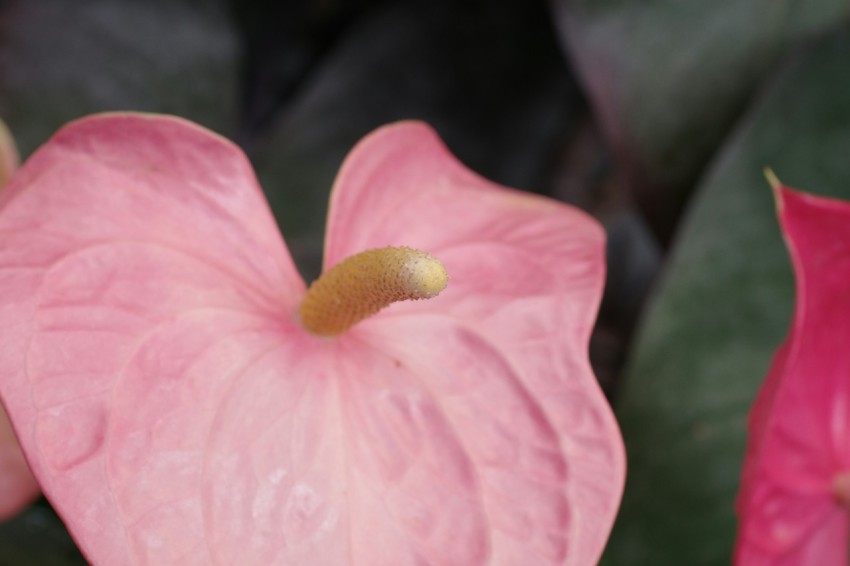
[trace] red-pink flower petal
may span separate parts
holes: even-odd
[[[374,135],[350,157],[335,191],[337,203],[362,190],[347,175],[371,161],[388,176],[417,162],[409,153],[403,162],[385,159],[398,138],[422,142],[423,162],[443,183],[458,184],[458,201],[494,231],[474,239],[455,222],[437,223],[456,293],[421,310],[394,306],[335,340],[306,334],[294,315],[303,290],[243,156],[229,143],[176,119],[114,114],[85,120],[64,129],[26,165],[6,196],[0,197],[0,235],[11,244],[0,250],[0,307],[13,325],[0,328],[0,371],[10,376],[1,389],[37,476],[87,556],[97,563],[387,564],[586,563],[597,559],[611,524],[622,484],[622,449],[615,425],[586,364],[587,336],[601,288],[601,233],[593,222],[567,208],[493,187],[457,166],[445,153],[434,163],[434,135],[420,125],[398,125]],[[356,220],[337,209],[331,214],[329,251],[340,238],[357,246],[361,222],[391,228],[375,208]],[[434,216],[409,223],[410,246],[430,243],[418,236]],[[420,192],[456,214],[454,200],[423,184]],[[523,268],[529,280],[486,278]]]
[[[848,510],[839,506],[833,488],[838,475],[850,469],[850,355],[847,350],[850,333],[850,204],[808,195],[783,188],[777,190],[780,218],[790,252],[797,281],[797,304],[789,336],[776,357],[750,417],[750,436],[738,501],[740,523],[735,562],[742,565],[773,565],[846,564],[848,552]]]

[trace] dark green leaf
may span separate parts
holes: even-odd
[[[90,113],[111,110],[134,110],[177,114],[224,133],[231,129],[234,106],[237,49],[234,36],[225,19],[221,0],[202,2],[155,0],[142,2],[126,0],[27,0],[4,5],[1,13],[3,40],[0,49],[3,58],[0,112],[18,142],[22,155],[26,156],[68,121]]]
[[[86,563],[60,520],[46,502],[42,500],[14,518],[0,523],[0,564],[5,565],[72,566],[82,566]]]
[[[748,101],[751,94],[772,70],[779,56],[790,43],[816,34],[846,19],[850,11],[848,0],[719,0],[703,2],[673,0],[560,0],[554,3],[560,29],[605,130],[627,167],[642,204],[664,237],[673,226],[687,192]]]
[[[850,57],[850,33],[842,32],[797,55],[772,84],[716,160],[686,218],[668,270],[639,333],[626,381],[617,407],[628,450],[629,472],[624,503],[604,561],[611,565],[728,565],[736,527],[733,502],[737,489],[745,440],[745,419],[773,353],[785,335],[793,301],[793,284],[789,262],[776,219],[772,195],[761,169],[771,165],[784,183],[816,193],[850,198],[850,86],[846,68]]]

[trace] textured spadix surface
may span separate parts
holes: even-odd
[[[838,506],[833,487],[838,474],[850,470],[850,287],[850,203],[814,196],[782,188],[776,190],[780,220],[794,267],[797,289],[796,307],[789,335],[778,351],[750,415],[748,446],[737,507],[740,520],[735,562],[743,566],[775,565],[792,566],[847,564],[848,551],[848,509]]]
[[[603,235],[597,223],[570,207],[493,185],[458,164],[427,125],[408,122],[386,127],[363,140],[347,159],[336,182],[330,207],[325,256],[326,267],[365,249],[404,244],[439,256],[451,276],[448,288],[436,299],[393,305],[333,340],[308,334],[295,314],[306,287],[293,265],[246,159],[231,143],[180,119],[142,115],[101,115],[68,125],[26,163],[0,198],[0,389],[36,477],[89,559],[100,564],[389,564],[591,564],[600,555],[620,499],[625,462],[617,426],[589,368],[586,349],[603,282]]]

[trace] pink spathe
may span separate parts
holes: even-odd
[[[750,436],[737,506],[740,522],[735,561],[738,565],[826,566],[848,564],[848,509],[841,504],[846,474],[850,469],[850,203],[812,196],[782,187],[776,189],[780,221],[788,245],[796,277],[797,293],[796,309],[788,337],[777,354],[750,416]]]
[[[446,265],[450,286],[435,300],[395,304],[336,338],[315,337],[301,327],[296,314],[305,290],[245,156],[229,142],[179,118],[109,113],[69,124],[29,160],[0,197],[0,376],[0,390],[34,473],[88,559],[98,564],[476,565],[591,564],[599,558],[618,507],[625,472],[622,439],[588,364],[587,345],[604,281],[603,234],[597,223],[569,206],[494,185],[461,166],[427,125],[409,122],[383,127],[358,144],[342,167],[331,198],[325,253],[326,268],[365,249],[405,245],[431,252]]]

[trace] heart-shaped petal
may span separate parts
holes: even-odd
[[[34,471],[86,555],[94,562],[108,564],[485,564],[588,564],[598,558],[615,514],[622,486],[624,461],[618,430],[588,366],[586,346],[602,283],[602,235],[596,223],[567,207],[491,185],[458,165],[426,126],[410,123],[384,128],[354,149],[337,183],[328,228],[327,263],[368,247],[390,244],[416,245],[442,255],[453,277],[446,294],[428,303],[392,306],[334,340],[313,336],[302,328],[295,313],[304,291],[243,154],[226,141],[178,119],[138,115],[105,115],[69,125],[31,159],[0,201],[0,234],[8,244],[0,252],[0,310],[11,325],[0,328],[2,393]]]
[[[597,560],[619,503],[624,473],[624,458],[618,428],[589,367],[586,351],[604,280],[604,236],[597,223],[573,207],[497,186],[464,167],[454,158],[432,130],[424,124],[412,122],[380,129],[361,142],[345,163],[336,182],[330,208],[325,265],[330,266],[361,249],[403,244],[427,250],[442,259],[452,279],[443,294],[425,304],[396,304],[386,314],[420,316],[425,312],[451,317],[468,336],[498,352],[513,369],[516,389],[511,394],[504,390],[488,399],[493,411],[522,390],[534,404],[533,416],[555,436],[537,447],[548,452],[553,466],[566,465],[569,471],[551,489],[552,502],[563,496],[571,513],[569,530],[564,522],[561,531],[571,543],[565,555],[579,565]],[[518,463],[504,460],[506,474],[526,474]],[[414,334],[430,336],[429,342],[439,335],[438,326]],[[364,327],[383,325],[383,320],[365,321]],[[492,430],[510,430],[510,419]],[[500,416],[515,414],[510,409]]]

